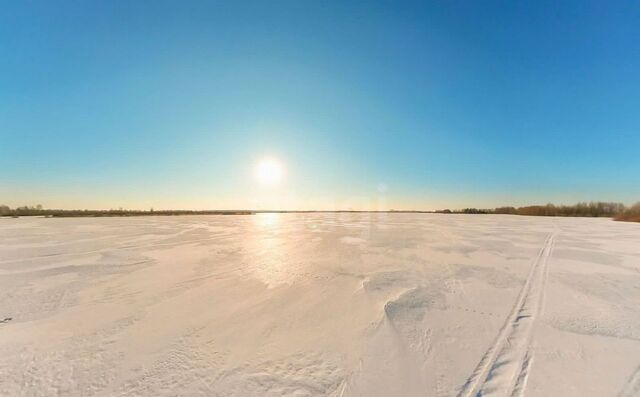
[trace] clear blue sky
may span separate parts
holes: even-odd
[[[255,208],[432,208],[599,200],[640,201],[640,6],[637,2],[573,1],[466,1],[403,2],[239,1],[15,1],[3,2],[0,19],[0,202],[11,205],[34,204],[60,208]],[[260,187],[253,178],[253,165],[266,155],[286,163],[286,178],[280,186]]]

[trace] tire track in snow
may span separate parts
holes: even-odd
[[[539,314],[544,300],[544,288],[547,276],[547,262],[553,246],[554,234],[550,234],[532,265],[524,285],[512,309],[492,346],[487,351],[472,374],[463,386],[457,397],[498,396],[523,396],[533,360],[533,352],[530,348],[533,324]]]
[[[619,397],[632,397],[640,395],[640,365],[635,371],[629,378],[623,390],[620,392]]]

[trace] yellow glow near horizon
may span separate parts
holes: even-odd
[[[260,184],[270,186],[274,186],[280,184],[280,183],[284,177],[284,167],[281,162],[274,158],[265,158],[260,161],[256,166],[254,175],[256,179]]]

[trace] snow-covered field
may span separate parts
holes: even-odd
[[[261,214],[252,216],[204,216],[54,219],[0,219],[0,396],[110,396],[114,395],[177,396],[476,396],[640,396],[640,225],[601,219],[523,217],[513,216],[416,214]]]

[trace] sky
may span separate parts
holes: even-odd
[[[640,9],[638,2],[570,1],[422,1],[418,2],[270,1],[61,1],[4,1],[0,16],[0,203],[12,206],[42,204],[45,208],[218,209],[431,209],[557,203],[597,200],[632,202],[640,200]],[[274,185],[256,179],[256,166],[266,158],[282,164],[283,177]]]

